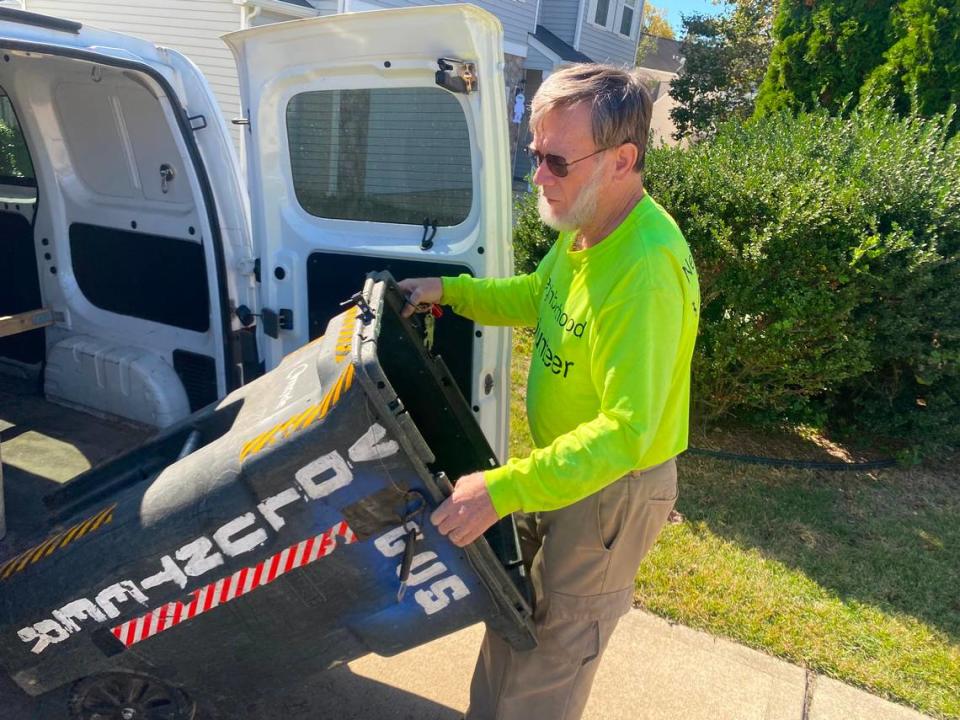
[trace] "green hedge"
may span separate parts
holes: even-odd
[[[535,270],[539,262],[547,253],[559,234],[541,222],[537,209],[537,190],[519,195],[514,206],[514,223],[513,234],[514,262],[517,273],[529,273]]]
[[[688,148],[657,148],[648,153],[647,187],[676,219],[687,237],[697,261],[702,291],[702,320],[694,370],[694,399],[697,417],[711,421],[731,414],[766,421],[810,422],[900,440],[909,448],[960,445],[960,282],[957,255],[960,244],[960,138],[948,139],[949,118],[902,120],[884,111],[870,110],[840,120],[823,114],[770,117],[744,125],[728,123],[713,140]],[[514,240],[517,258],[533,255],[530,228],[535,210],[528,200]]]
[[[29,155],[19,132],[11,128],[0,119],[0,176],[15,177],[33,177],[33,170]]]

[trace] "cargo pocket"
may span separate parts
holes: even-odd
[[[578,666],[586,664],[598,656],[604,648],[609,635],[617,620],[632,607],[633,587],[621,591],[590,596],[577,596],[554,592],[549,593],[547,610],[538,629],[539,650],[562,662],[566,662]]]

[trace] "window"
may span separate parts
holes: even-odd
[[[609,9],[609,0],[596,0],[596,9],[594,18],[594,22],[598,25],[606,27],[608,23]]]
[[[8,96],[0,88],[0,184],[36,186],[33,167],[19,123]]]
[[[457,98],[440,88],[422,87],[308,92],[297,95],[288,104],[286,115],[293,183],[298,201],[309,214],[325,218],[421,225],[428,218],[443,226],[457,225],[468,217],[472,203],[471,145],[466,118]]]
[[[636,0],[623,0],[623,5],[619,33],[631,38],[633,22],[636,6]]]
[[[591,13],[587,16],[590,23],[611,32],[620,34],[632,39],[636,37],[635,19],[637,15],[637,0],[592,0]]]

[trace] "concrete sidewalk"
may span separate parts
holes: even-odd
[[[661,619],[642,611],[632,611],[621,621],[602,663],[583,720],[921,720],[927,716],[754,650]],[[309,717],[366,720],[456,720],[467,706],[469,682],[483,630],[479,625],[393,658],[365,657],[344,668],[326,673],[325,690],[312,698]]]
[[[601,665],[583,720],[921,720],[927,716],[732,642],[668,622],[644,612],[632,611],[621,621]],[[257,700],[237,708],[218,708],[217,716],[236,720],[459,720],[467,705],[469,682],[484,628],[478,625],[390,659],[372,655],[333,670],[313,672],[293,686],[256,688]],[[67,720],[66,705],[68,687],[37,700],[26,697],[0,672],[0,720]]]

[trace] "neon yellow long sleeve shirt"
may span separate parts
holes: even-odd
[[[504,465],[483,474],[495,508],[500,517],[518,510],[530,512],[562,508],[594,493],[630,471],[656,465],[687,449],[691,360],[697,332],[700,300],[698,279],[687,243],[671,216],[647,194],[615,231],[594,247],[579,251],[572,250],[573,233],[563,233],[533,274],[512,277],[479,279],[465,275],[443,278],[443,302],[478,323],[488,325],[535,326],[527,390],[527,413],[535,449],[528,457],[511,459]]]

